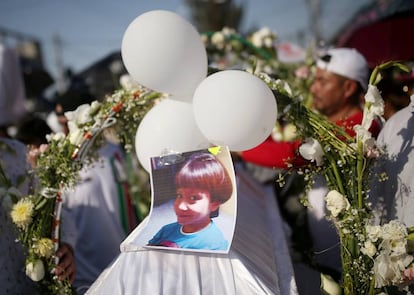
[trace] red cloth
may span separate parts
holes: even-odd
[[[253,163],[262,166],[280,168],[287,168],[292,165],[295,167],[299,167],[304,165],[309,162],[301,157],[298,150],[302,142],[299,140],[291,142],[276,142],[269,136],[264,142],[252,149],[241,152],[241,157],[244,161]],[[363,112],[361,111],[346,119],[335,122],[338,126],[343,126],[348,134],[353,137],[355,136],[355,132],[352,127],[359,124],[361,124],[363,116]],[[375,138],[378,136],[381,126],[378,121],[374,121],[370,129],[370,131]]]

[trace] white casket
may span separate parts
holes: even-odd
[[[141,223],[121,245],[121,254],[99,277],[86,294],[186,294],[190,295],[203,294],[224,294],[228,295],[253,294],[298,294],[291,261],[280,215],[273,192],[270,188],[266,190],[248,174],[241,169],[236,168],[237,189],[238,193],[237,222],[232,244],[228,254],[205,253],[171,250],[158,250],[142,248],[134,248],[132,243],[146,225],[145,221]]]

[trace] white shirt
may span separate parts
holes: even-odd
[[[406,226],[414,226],[414,145],[413,141],[414,135],[414,116],[411,111],[414,111],[413,102],[412,103],[392,116],[385,124],[377,140],[379,147],[383,146],[386,150],[387,154],[376,169],[377,173],[385,172],[388,178],[386,181],[380,182],[375,181],[371,188],[371,198],[377,201],[382,197],[384,200],[386,222],[393,219],[397,219],[405,223]]]
[[[95,280],[102,270],[110,264],[113,259],[117,257],[120,252],[119,246],[126,236],[126,234],[121,224],[119,196],[118,191],[118,183],[114,176],[111,161],[113,161],[116,153],[121,154],[120,148],[113,144],[107,144],[99,150],[99,160],[91,166],[84,167],[80,172],[80,183],[76,185],[74,189],[66,192],[63,197],[62,218],[62,228],[63,240],[71,244],[74,249],[77,271],[74,286],[78,288],[82,287],[85,289]]]

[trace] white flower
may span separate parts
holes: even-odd
[[[297,137],[297,129],[295,125],[290,123],[289,123],[285,125],[283,129],[283,137],[285,141],[292,141],[296,139]]]
[[[366,231],[368,239],[372,241],[372,242],[376,242],[381,236],[381,234],[382,230],[380,226],[376,225],[367,225],[366,227]]]
[[[236,33],[236,30],[232,28],[228,27],[223,27],[222,32],[225,36],[229,36]]]
[[[364,129],[368,130],[371,126],[372,122],[375,117],[376,116],[380,117],[383,115],[384,109],[384,102],[377,87],[373,85],[368,85],[368,89],[366,94],[365,95],[365,104],[363,117],[362,124],[361,124]]]
[[[290,86],[285,80],[278,79],[275,81],[275,85],[278,87],[281,87],[287,94],[291,96],[292,94],[293,96],[293,92]]]
[[[225,38],[224,34],[221,32],[215,32],[211,37],[211,41],[213,45],[215,45],[218,49],[222,49],[224,48]]]
[[[368,240],[369,241],[365,241],[364,245],[361,249],[361,252],[366,255],[372,258],[377,253],[377,249],[375,245],[375,244]]]
[[[89,115],[92,116],[96,115],[100,109],[102,104],[96,100],[91,103],[89,111]]]
[[[392,220],[388,223],[383,225],[382,230],[382,238],[385,240],[393,240],[406,239],[407,233],[406,227],[400,222],[396,220]]]
[[[68,127],[69,131],[68,138],[71,144],[78,146],[80,145],[83,139],[83,135],[84,135],[82,130],[78,128],[78,127],[75,122],[69,121],[68,123]]]
[[[375,287],[378,288],[389,285],[396,285],[400,284],[404,282],[404,271],[409,264],[410,264],[412,260],[412,256],[408,255],[405,255],[401,257],[389,255],[388,253],[381,253],[374,261],[374,265],[373,269],[375,276]]]
[[[371,138],[372,138],[371,132],[367,129],[365,128],[361,125],[355,125],[354,128],[355,133],[356,131],[356,135],[359,141],[360,141],[364,144],[365,142]]]
[[[58,133],[54,133],[46,135],[46,138],[48,142],[55,141],[60,142],[64,140],[66,136],[65,135],[63,132],[56,132]]]
[[[383,100],[379,91],[377,87],[373,85],[369,84],[368,87],[367,91],[365,95],[365,101],[373,105],[377,105],[382,103],[380,102],[383,102]]]
[[[32,280],[36,282],[37,282],[43,279],[45,274],[45,269],[43,263],[40,259],[39,259],[29,263],[26,266],[26,275]]]
[[[269,36],[268,36],[264,38],[263,41],[264,47],[269,48],[271,48],[273,45],[274,38]]]
[[[87,123],[91,121],[92,119],[90,115],[90,110],[91,106],[88,104],[83,104],[79,106],[78,106],[76,110],[74,111],[69,111],[64,113],[65,117],[70,121],[74,122],[75,124],[79,126]]]
[[[283,140],[283,136],[282,131],[280,124],[276,124],[272,130],[271,136],[273,140],[278,142]]]
[[[265,27],[253,33],[251,37],[251,41],[253,45],[260,48],[262,47],[271,48],[273,45],[274,40],[276,39],[276,35],[267,27]]]
[[[299,148],[299,152],[304,159],[309,160],[316,163],[317,166],[321,166],[323,163],[323,158],[324,152],[322,147],[318,141],[312,138],[307,138],[302,144]]]
[[[321,290],[325,291],[324,292],[324,294],[334,295],[338,295],[342,294],[342,291],[339,285],[333,280],[331,276],[322,274],[321,272]]]
[[[348,200],[342,194],[335,190],[332,190],[325,196],[327,208],[331,213],[333,217],[336,217],[345,210],[347,210],[350,208],[350,204]]]
[[[128,91],[135,90],[133,89],[137,89],[140,87],[139,83],[134,80],[129,74],[125,74],[121,76],[119,82],[120,80],[120,83],[121,87]]]

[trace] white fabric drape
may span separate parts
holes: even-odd
[[[104,271],[86,294],[187,294],[191,295],[202,294],[277,294],[298,294],[289,253],[282,226],[282,222],[272,190],[267,191],[242,170],[236,169],[238,200],[237,223],[232,245],[228,254],[184,252],[169,250],[136,249],[132,251],[128,246],[145,226],[145,221],[123,242],[120,256]]]

